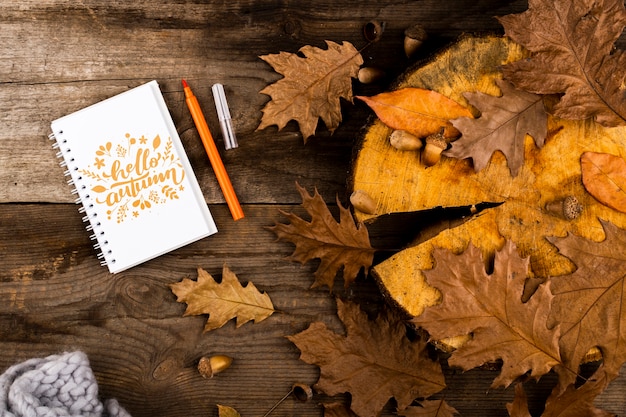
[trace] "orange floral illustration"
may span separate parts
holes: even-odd
[[[143,134],[137,139],[128,133],[117,143],[109,141],[95,149],[94,163],[81,170],[84,177],[91,181],[90,189],[95,193],[94,203],[108,206],[107,213],[109,219],[114,219],[119,223],[125,221],[130,213],[134,219],[140,217],[142,213],[148,212],[155,207],[180,198],[180,193],[184,192],[185,172],[179,158],[174,153],[171,138],[164,140],[157,134],[150,142]],[[115,153],[110,152],[115,148]]]

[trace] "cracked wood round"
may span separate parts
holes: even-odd
[[[421,161],[419,152],[396,150],[388,142],[392,130],[377,120],[368,126],[353,162],[350,186],[352,190],[362,190],[374,200],[376,207],[375,215],[355,211],[356,220],[374,224],[378,217],[387,213],[426,211],[436,208],[481,207],[481,203],[493,203],[487,208],[433,232],[426,232],[436,226],[431,224],[420,225],[422,231],[408,247],[373,267],[372,272],[389,300],[414,317],[421,314],[426,307],[436,304],[442,295],[427,283],[422,272],[433,267],[432,249],[439,247],[448,249],[457,254],[463,252],[470,243],[481,250],[488,272],[496,251],[503,247],[506,240],[513,240],[521,256],[530,258],[529,280],[538,283],[552,276],[567,275],[577,268],[573,262],[560,254],[547,237],[562,237],[570,233],[595,241],[604,240],[604,232],[598,219],[607,220],[622,228],[626,227],[626,215],[602,205],[585,190],[581,179],[580,156],[585,150],[622,155],[626,139],[626,128],[604,128],[591,121],[566,121],[549,116],[547,137],[542,148],[538,148],[531,137],[524,138],[525,162],[516,176],[511,175],[505,156],[498,151],[494,152],[486,167],[476,173],[470,159],[458,159],[443,157],[437,165],[427,168]],[[495,80],[501,78],[500,66],[525,57],[523,49],[505,38],[466,36],[422,66],[408,70],[393,88],[418,87],[436,91],[464,105],[468,105],[463,92],[480,92],[496,96],[501,94]],[[573,196],[583,205],[580,217],[572,220],[550,209],[557,202]],[[477,117],[481,114],[473,108]]]

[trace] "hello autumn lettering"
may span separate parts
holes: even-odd
[[[161,143],[158,135],[153,142],[153,150],[149,147],[134,147],[135,153],[124,157],[110,159],[106,165],[99,167],[101,177],[107,185],[95,185],[92,190],[99,194],[96,199],[97,203],[113,207],[130,199],[142,198],[142,193],[160,185],[180,186],[185,178],[185,173],[180,164],[175,163],[168,150],[164,153],[158,152]]]

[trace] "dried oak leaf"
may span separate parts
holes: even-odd
[[[539,94],[563,94],[554,108],[554,114],[561,118],[579,120],[593,117],[600,124],[609,127],[626,125],[626,91],[623,87],[626,71],[626,54],[621,50],[614,50],[614,44],[621,34],[626,24],[626,13],[623,0],[586,0],[582,1],[560,0],[530,0],[528,10],[522,13],[505,16],[498,18],[505,30],[505,34],[532,52],[532,57],[504,66],[504,76],[519,88]]]
[[[216,282],[210,274],[198,267],[198,280],[194,281],[186,278],[179,282],[170,285],[171,290],[177,297],[177,301],[186,303],[187,307],[184,316],[210,314],[204,329],[205,332],[219,328],[236,316],[236,327],[239,327],[249,321],[259,322],[267,318],[275,312],[274,307],[268,294],[259,292],[252,282],[248,283],[245,287],[241,285],[236,275],[224,264],[221,283]]]
[[[508,413],[510,417],[532,417],[529,410],[528,403],[528,398],[522,384],[519,383],[515,385],[515,393],[514,398],[512,403],[507,403],[506,406]]]
[[[619,211],[626,213],[626,162],[622,157],[604,153],[586,152],[581,155],[581,163],[582,179],[586,190],[599,201],[607,206]]]
[[[413,406],[397,412],[398,416],[411,417],[452,417],[459,414],[457,410],[448,404],[443,400],[426,400],[419,403],[421,406]]]
[[[315,273],[315,280],[312,287],[325,285],[332,289],[336,275],[342,267],[345,286],[349,286],[356,278],[362,267],[367,272],[372,263],[375,250],[371,247],[367,230],[361,223],[357,226],[349,210],[343,207],[337,198],[340,216],[340,223],[336,222],[316,188],[312,197],[303,187],[296,183],[297,188],[303,200],[302,205],[311,216],[311,222],[306,221],[294,214],[280,211],[292,224],[277,224],[269,228],[277,237],[294,243],[296,247],[290,258],[301,263],[317,258],[321,260],[320,264]]]
[[[616,417],[615,414],[599,409],[594,406],[594,399],[607,387],[609,380],[614,377],[609,377],[606,373],[604,368],[600,367],[582,386],[577,387],[573,384],[568,386],[562,394],[557,386],[546,401],[546,406],[542,417],[577,417],[581,416],[598,417]]]
[[[626,299],[626,232],[607,222],[602,222],[606,238],[598,243],[570,234],[563,238],[550,238],[562,254],[575,261],[577,268],[572,274],[550,278],[553,297],[549,319],[549,326],[558,323],[561,329],[560,348],[563,359],[568,368],[577,370],[585,355],[593,347],[598,347],[602,351],[603,363],[608,373],[617,372],[626,359],[626,309],[624,305]],[[576,374],[567,374],[564,383],[574,383]]]
[[[592,377],[579,388],[574,385],[570,385],[561,393],[557,386],[546,401],[544,412],[540,415],[543,417],[615,417],[614,414],[599,409],[594,406],[594,399],[607,387],[607,377],[601,366]],[[529,411],[527,397],[521,383],[515,386],[515,394],[514,401],[506,405],[510,417],[532,417]]]
[[[449,120],[463,117],[472,118],[470,110],[451,99],[437,92],[425,89],[408,87],[389,92],[381,93],[372,97],[356,96],[360,100],[364,101],[376,114],[381,121],[390,128],[397,130],[404,130],[418,137],[424,137],[437,133],[444,127],[444,136],[448,138],[457,137],[459,133]]]
[[[357,77],[360,66],[363,62],[361,55],[349,41],[341,44],[326,40],[329,49],[325,50],[311,46],[304,46],[296,53],[282,52],[259,57],[270,64],[283,78],[264,88],[261,93],[271,96],[271,101],[265,105],[261,122],[257,129],[258,131],[275,124],[280,130],[291,120],[297,121],[305,142],[314,134],[320,117],[331,132],[337,128],[342,120],[340,98],[353,102],[352,79]]]
[[[452,353],[449,364],[468,370],[499,359],[503,361],[501,373],[493,382],[493,386],[508,386],[517,378],[527,373],[536,378],[547,373],[554,367],[561,364],[558,342],[559,334],[558,326],[548,329],[547,322],[552,296],[548,285],[541,285],[527,302],[522,302],[525,281],[528,274],[528,258],[521,258],[517,253],[515,245],[509,240],[495,255],[493,274],[487,274],[481,251],[472,245],[458,256],[448,250],[438,249],[434,252],[436,266],[432,269],[424,272],[429,283],[443,294],[441,304],[426,308],[420,316],[414,317],[411,321],[427,330],[434,339],[438,340],[471,334],[472,338]]]
[[[547,134],[547,116],[542,97],[538,95],[515,89],[510,83],[502,80],[495,80],[502,93],[500,97],[478,92],[470,92],[462,94],[469,102],[481,111],[481,116],[476,119],[463,117],[450,122],[462,133],[462,137],[452,143],[452,147],[443,154],[447,156],[461,159],[472,158],[475,171],[480,171],[486,166],[494,151],[501,151],[507,159],[508,165],[512,175],[516,177],[524,162],[525,144],[526,134],[530,135],[534,140],[537,147],[542,148]]]
[[[356,304],[338,301],[338,314],[346,329],[346,336],[330,331],[323,322],[314,322],[305,331],[288,337],[301,351],[301,360],[320,367],[320,377],[315,387],[330,395],[348,392],[351,394],[351,410],[361,417],[373,417],[378,415],[390,398],[395,398],[399,409],[403,409],[410,405],[415,398],[429,396],[442,390],[445,386],[444,377],[439,363],[431,360],[426,350],[427,344],[420,340],[413,343],[406,337],[406,326],[389,312],[382,314],[375,320],[368,320],[367,316]]]
[[[332,403],[327,403],[323,404],[324,410],[324,417],[359,417],[355,413],[342,403],[336,402]]]

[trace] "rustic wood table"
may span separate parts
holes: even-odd
[[[357,94],[370,95],[384,90],[410,65],[466,32],[503,32],[493,16],[521,12],[527,8],[527,1],[476,0],[276,1],[247,0],[151,1],[88,0],[72,1],[0,0],[0,308],[0,370],[27,359],[72,350],[87,352],[103,398],[116,398],[134,416],[216,416],[218,403],[234,407],[244,416],[262,416],[296,383],[315,384],[319,368],[299,361],[299,350],[285,337],[299,332],[318,320],[341,333],[334,296],[355,301],[372,310],[382,301],[373,282],[363,277],[345,290],[339,279],[332,295],[326,288],[311,289],[316,263],[302,265],[286,260],[294,245],[279,241],[267,227],[284,220],[278,209],[305,215],[295,183],[319,191],[329,205],[336,208],[335,198],[347,203],[347,180],[354,148],[371,112],[361,103],[343,103],[344,121],[332,136],[322,125],[306,145],[293,122],[279,132],[274,126],[257,132],[262,108],[269,98],[258,91],[281,77],[258,56],[283,51],[295,52],[304,45],[324,47],[324,40],[349,41],[359,48],[365,45],[361,27],[372,19],[386,23],[383,39],[363,52],[365,63],[385,68],[389,77],[378,85],[354,85]],[[220,233],[113,276],[100,266],[48,137],[51,120],[153,79],[158,81]],[[234,320],[218,330],[202,334],[205,317],[183,317],[185,306],[177,302],[168,285],[187,277],[195,279],[198,266],[217,277],[226,263],[244,283],[249,281],[270,294],[279,312],[263,322],[235,328]],[[220,152],[246,212],[245,220],[233,223],[185,103],[180,78],[187,78],[205,109],[209,125],[218,131],[210,88],[216,81],[225,84],[240,148]],[[463,373],[448,369],[446,400],[464,416],[504,416],[513,390],[489,389],[495,371],[486,368]],[[317,392],[311,402],[299,402],[291,396],[272,412],[272,416],[322,416],[321,402],[331,400]],[[402,51],[403,30],[415,23],[423,24],[431,38],[414,59],[407,59]],[[235,358],[230,370],[206,380],[195,369],[200,356],[226,354]],[[622,377],[605,392],[597,404],[615,413],[626,410],[625,382]],[[549,376],[537,385],[538,396],[549,394]],[[390,402],[383,413],[392,416],[395,408]]]

